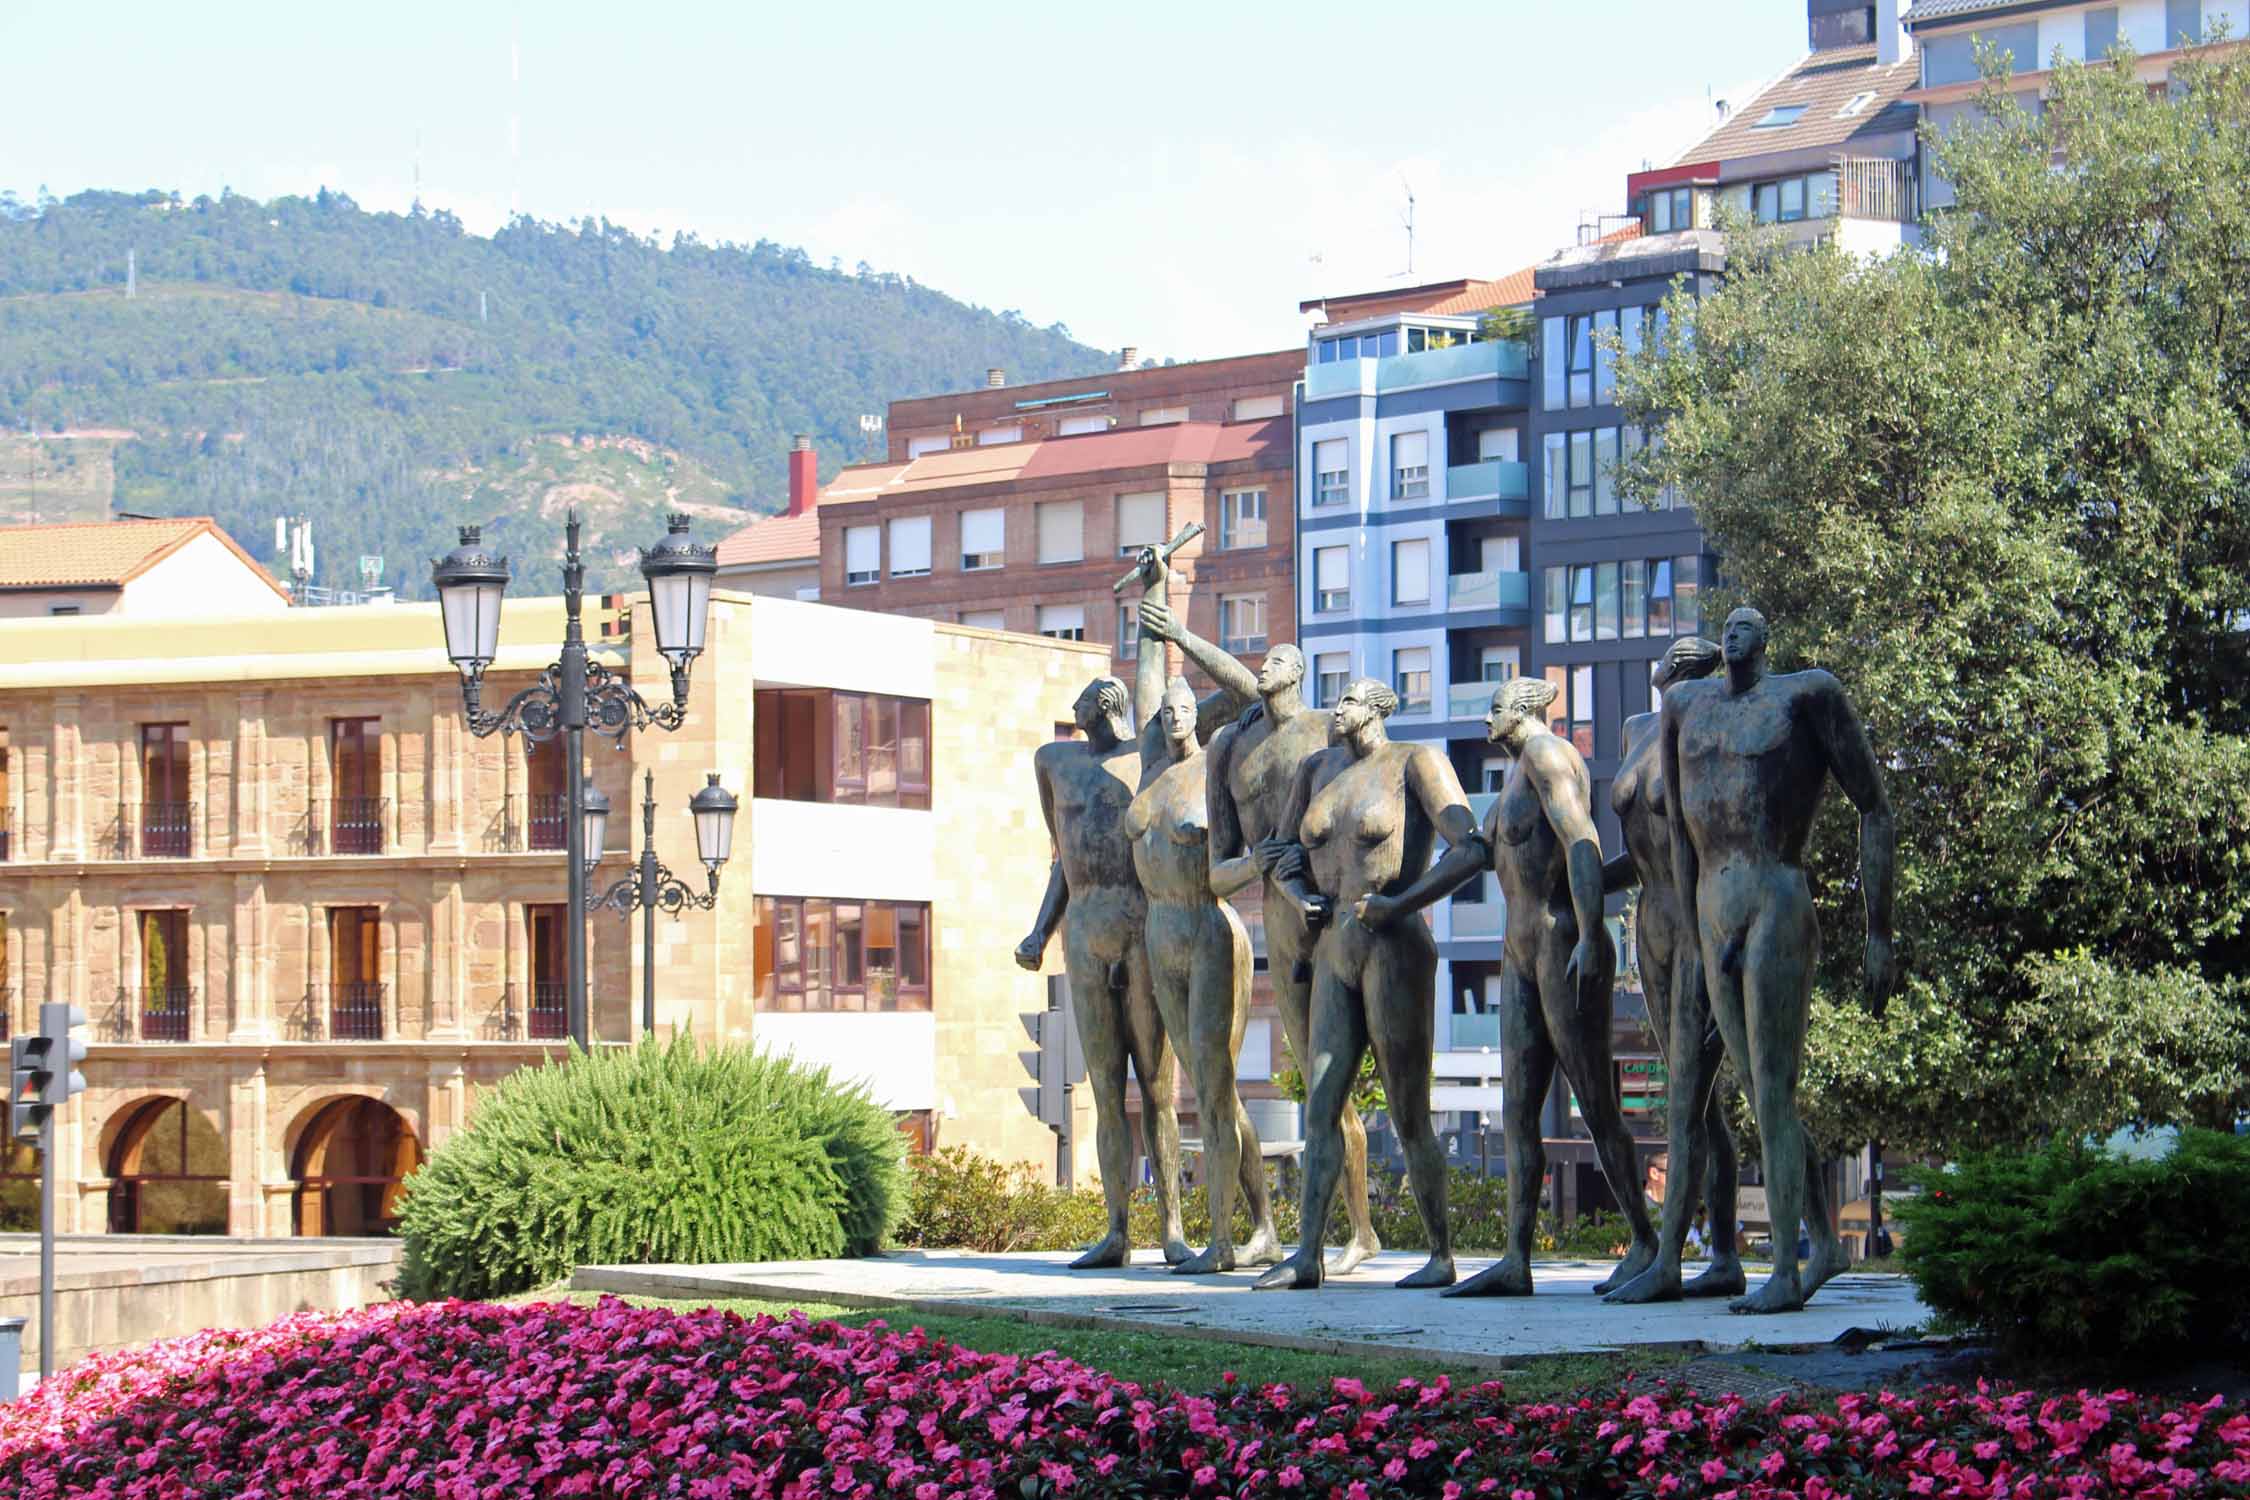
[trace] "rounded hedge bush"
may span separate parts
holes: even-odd
[[[504,1296],[550,1283],[582,1264],[731,1262],[861,1255],[878,1250],[906,1211],[904,1141],[892,1116],[859,1087],[838,1084],[824,1070],[739,1046],[705,1046],[685,1037],[583,1053],[518,1071],[482,1096],[469,1125],[439,1148],[407,1182],[399,1227],[405,1245],[400,1294],[412,1298]]]

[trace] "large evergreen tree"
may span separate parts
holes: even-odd
[[[2153,96],[2125,60],[2056,68],[2043,109],[2019,107],[1995,70],[1978,120],[1928,144],[1958,203],[1929,217],[1926,246],[1871,263],[1830,248],[1797,253],[1738,229],[1723,290],[1697,305],[1676,296],[1669,344],[1623,366],[1626,404],[1663,434],[1633,485],[1679,484],[1723,557],[1717,612],[1748,601],[1770,616],[1776,670],[1825,666],[1846,682],[1886,763],[1899,821],[1898,929],[1910,982],[1879,1024],[1856,1004],[1861,922],[1852,821],[1830,808],[1811,852],[1827,945],[1805,1087],[1814,1127],[1838,1146],[1878,1137],[1934,1151],[2148,1121],[2231,1120],[2243,1103],[2250,968],[2250,680],[2250,75],[2240,63],[2193,59]]]

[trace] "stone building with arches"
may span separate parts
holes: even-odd
[[[402,1181],[472,1115],[478,1090],[563,1050],[564,787],[559,745],[468,734],[434,606],[396,605],[239,616],[0,619],[0,992],[0,1022],[21,1029],[48,999],[78,1004],[91,1015],[88,1091],[57,1117],[64,1231],[214,1232],[267,1236],[385,1233],[395,1220]],[[659,1029],[785,1048],[865,1081],[920,1145],[958,1144],[1051,1166],[1055,1138],[1016,1101],[1017,1013],[1044,1007],[1045,983],[1009,960],[1044,886],[1048,856],[1027,767],[1084,682],[1107,668],[1099,647],[720,592],[683,730],[587,744],[588,772],[615,807],[597,890],[622,876],[638,844],[642,772],[655,773],[659,856],[700,884],[686,801],[714,769],[743,801],[717,910],[659,918],[655,952],[642,951],[640,918],[586,917],[596,1044],[638,1039],[643,965],[656,965]],[[561,600],[510,601],[484,701],[493,705],[533,682],[563,635]],[[27,1202],[36,1163],[22,1146],[0,1162],[0,1228]],[[629,616],[595,652],[615,672],[659,658]]]

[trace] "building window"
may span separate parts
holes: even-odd
[[[1593,494],[1592,431],[1577,431],[1569,434],[1568,517],[1582,518],[1592,514]]]
[[[1319,654],[1315,662],[1315,707],[1332,708],[1341,697],[1349,681],[1349,656],[1342,653]]]
[[[1615,515],[1619,509],[1616,478],[1616,472],[1619,453],[1619,431],[1615,427],[1596,430],[1594,436],[1592,461],[1593,467],[1594,511],[1596,515]]]
[[[931,571],[931,518],[927,516],[893,518],[889,523],[890,577],[897,578],[927,576]]]
[[[1546,643],[1562,643],[1567,639],[1566,626],[1569,582],[1567,569],[1560,567],[1549,567],[1544,570],[1544,611],[1543,638]]]
[[[1430,561],[1430,542],[1426,539],[1395,540],[1391,545],[1392,603],[1396,605],[1427,605],[1431,598]]]
[[[1648,232],[1652,234],[1669,233],[1693,227],[1693,188],[1681,187],[1654,191],[1648,195],[1646,207]]]
[[[1675,558],[1673,576],[1675,629],[1679,635],[1695,635],[1700,629],[1699,587],[1700,563],[1698,557],[1691,555]]]
[[[1513,645],[1485,646],[1480,649],[1479,668],[1479,681],[1496,684],[1510,681],[1520,673],[1520,648]]]
[[[1222,643],[1225,650],[1234,654],[1256,654],[1266,651],[1268,641],[1265,617],[1265,596],[1261,594],[1222,596],[1219,602]]]
[[[1808,18],[1809,49],[1817,51],[1843,47],[1867,45],[1874,40],[1874,7],[1863,6],[1823,15],[1813,15]]]
[[[311,1008],[305,1019],[307,1031],[314,1040],[324,1035],[332,1040],[382,1040],[385,1036],[382,977],[380,908],[371,906],[333,907],[329,911],[329,982],[324,1003]]]
[[[848,586],[873,585],[881,579],[880,528],[873,525],[850,526],[844,529],[845,555],[845,580]]]
[[[1794,124],[1802,117],[1808,106],[1800,104],[1774,106],[1750,127],[1755,130],[1772,130],[1785,128]]]
[[[1425,431],[1396,433],[1391,439],[1393,500],[1427,499],[1429,493],[1429,471],[1428,466],[1429,434]]]
[[[1590,758],[1595,754],[1595,667],[1589,664],[1574,667],[1571,671],[1571,709],[1570,738],[1581,755]]]
[[[1139,639],[1138,604],[1119,604],[1115,656],[1125,660],[1137,660]]]
[[[1246,421],[1268,419],[1281,416],[1285,413],[1285,398],[1279,394],[1237,398],[1232,405],[1232,413],[1234,421]]]
[[[1569,639],[1575,643],[1593,640],[1594,610],[1594,567],[1589,564],[1572,566],[1569,570],[1570,575],[1569,616]]]
[[[1833,217],[1837,212],[1837,188],[1835,172],[1829,171],[1753,184],[1749,187],[1751,217],[1760,224],[1782,223]]]
[[[1478,462],[1499,461],[1513,463],[1520,460],[1520,434],[1518,428],[1512,427],[1486,427],[1478,432]]]
[[[1262,547],[1267,543],[1267,495],[1264,489],[1224,491],[1221,503],[1221,549],[1238,549]]]
[[[1398,711],[1402,713],[1427,713],[1431,706],[1431,651],[1429,647],[1400,648],[1393,652],[1393,687],[1400,701]]]
[[[1347,443],[1342,438],[1320,441],[1314,445],[1316,480],[1315,507],[1341,506],[1347,502],[1349,483]]]
[[[1144,547],[1161,548],[1166,540],[1167,498],[1163,491],[1118,495],[1116,502],[1116,535],[1119,555],[1131,556]]]
[[[1618,309],[1618,332],[1622,355],[1629,357],[1637,357],[1642,353],[1644,321],[1647,309],[1640,304]]]
[[[2162,46],[2166,49],[2198,45],[2204,40],[2201,0],[2166,0],[2166,32]]]
[[[2118,8],[2114,5],[2089,9],[2083,14],[2084,26],[2082,57],[2085,61],[2094,62],[2104,59],[2117,42],[2119,34]]]
[[[1648,635],[1652,637],[1673,635],[1673,602],[1672,561],[1669,557],[1649,560],[1648,613]]]
[[[961,515],[961,567],[963,571],[998,570],[1004,563],[1004,512],[997,508],[964,511]]]
[[[923,700],[818,689],[758,688],[754,694],[754,797],[768,799],[921,809],[929,808],[931,773],[931,706]]]
[[[1057,423],[1056,436],[1066,436],[1105,432],[1113,426],[1113,420],[1105,414],[1083,414],[1063,417]]]
[[[1578,315],[1567,319],[1568,403],[1573,409],[1592,404],[1594,377],[1594,348],[1592,339],[1593,321],[1591,315]]]
[[[1622,636],[1629,639],[1642,637],[1645,632],[1647,600],[1647,562],[1641,559],[1630,559],[1619,563],[1622,618]]]
[[[760,1010],[772,1012],[894,1012],[931,1010],[930,910],[925,903],[850,900],[819,897],[761,896],[756,899],[753,958]]]
[[[1380,332],[1323,340],[1318,345],[1317,361],[1324,364],[1344,360],[1381,358],[1396,354],[1399,349],[1399,330],[1393,329]]]
[[[1350,560],[1348,547],[1318,547],[1314,551],[1315,581],[1315,611],[1321,613],[1341,612],[1350,609]]]
[[[141,946],[141,987],[133,1036],[145,1041],[189,1041],[189,1017],[192,1004],[192,971],[188,946],[187,911],[178,909],[141,911],[138,915]]]
[[[47,613],[51,616],[59,617],[68,616],[78,616],[82,614],[82,606],[74,603],[68,604],[53,604],[49,606]]]
[[[1561,410],[1564,406],[1566,363],[1565,351],[1566,320],[1560,317],[1549,317],[1541,320],[1541,360],[1544,410]]]
[[[1189,419],[1189,407],[1154,407],[1142,409],[1139,416],[1139,424],[1143,426],[1162,425],[1184,422]]]
[[[1006,629],[1004,610],[962,610],[957,616],[957,623],[970,627],[997,631]]]
[[[910,460],[933,453],[948,451],[951,439],[944,435],[928,435],[909,439],[907,445],[907,455]]]
[[[1074,500],[1039,503],[1034,508],[1038,551],[1037,559],[1040,564],[1074,563],[1083,560],[1083,503]]]
[[[1567,459],[1566,434],[1550,431],[1542,439],[1544,511],[1545,519],[1564,519],[1567,513]]]
[[[375,854],[383,852],[383,814],[380,719],[366,717],[332,719],[330,723],[331,804],[329,850],[336,854]]]
[[[1595,566],[1595,639],[1600,640],[1616,640],[1620,635],[1619,568],[1617,563],[1600,563]]]
[[[1040,635],[1060,640],[1081,641],[1085,640],[1085,613],[1083,604],[1039,605],[1037,613],[1037,628]]]
[[[982,430],[977,435],[977,443],[981,446],[1015,443],[1022,440],[1023,430],[1020,425],[1011,425]]]
[[[191,854],[193,810],[189,797],[189,754],[186,725],[182,723],[142,724],[139,743],[142,792],[140,852],[143,857],[185,858]]]
[[[1615,402],[1615,362],[1608,343],[1617,336],[1618,316],[1616,309],[1605,309],[1594,313],[1594,341],[1593,354],[1595,377],[1594,404],[1612,406]]]

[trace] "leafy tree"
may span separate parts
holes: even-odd
[[[1627,483],[1640,496],[1669,481],[1690,497],[1724,564],[1712,610],[1753,602],[1770,617],[1775,670],[1828,667],[1846,682],[1886,763],[1899,826],[1898,927],[1910,982],[1879,1024],[1857,1006],[1861,918],[1853,820],[1832,804],[1810,851],[1826,943],[1805,1084],[1814,1129],[1836,1145],[1871,1137],[1938,1152],[2156,1121],[2230,1122],[2244,1102],[2250,995],[2250,651],[2250,72],[2204,59],[2181,63],[2170,101],[2135,80],[2129,60],[2057,67],[2042,111],[2020,108],[1993,69],[1977,122],[1928,143],[1958,205],[1930,216],[1926,248],[1868,263],[1831,248],[1796,254],[1736,227],[1725,287],[1700,303],[1675,295],[1671,340],[1621,368],[1625,404],[1663,436]]]

